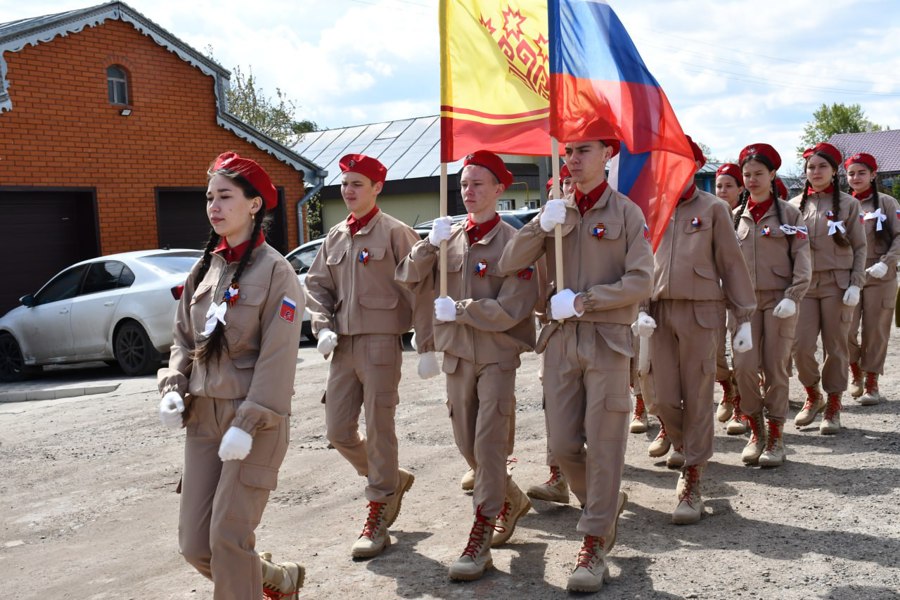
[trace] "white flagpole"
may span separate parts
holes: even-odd
[[[439,213],[441,217],[447,216],[448,210],[448,192],[447,169],[447,163],[442,161],[441,166],[439,190]],[[447,297],[448,278],[447,273],[447,240],[442,240],[440,245],[439,266],[440,288],[440,297]]]
[[[558,293],[565,288],[564,281],[562,239],[561,225],[557,224],[554,228],[555,247],[555,270],[556,292]],[[552,194],[554,198],[561,198],[559,182],[560,168],[559,163],[558,142],[553,136],[550,137],[551,145],[552,183]]]

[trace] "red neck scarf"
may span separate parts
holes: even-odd
[[[754,202],[752,198],[748,200],[748,204],[747,206],[755,223],[759,223],[761,219],[773,204],[775,200],[770,196],[769,198],[759,203]]]
[[[236,262],[241,259],[250,247],[250,239],[234,247],[229,246],[226,239],[222,238],[219,243],[213,251],[214,253],[219,254],[229,263]],[[260,234],[253,248],[259,247],[265,241],[264,234]]]
[[[861,202],[868,199],[873,195],[874,190],[871,186],[865,190],[861,192],[851,191],[851,195],[855,198]]]
[[[807,187],[807,196],[812,195],[817,193],[826,194],[832,194],[834,190],[833,185],[829,184],[827,187],[819,192],[816,192],[812,186]]]
[[[351,236],[353,236],[366,226],[379,211],[379,207],[376,205],[371,211],[361,218],[357,219],[351,212],[347,219],[347,223],[350,230]]]
[[[465,228],[470,246],[487,236],[488,233],[494,229],[501,219],[500,215],[495,213],[494,217],[489,221],[482,223],[475,223],[471,218],[471,214],[469,214],[466,221]]]
[[[604,180],[602,183],[586,194],[583,194],[576,186],[575,193],[575,198],[576,204],[581,215],[583,217],[585,213],[593,207],[608,187],[608,182]]]
[[[692,184],[679,199],[679,202],[682,202],[688,200],[693,197],[697,190],[696,185]]]

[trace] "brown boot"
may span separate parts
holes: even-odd
[[[880,395],[878,385],[878,373],[872,372],[865,372],[865,378],[864,393],[859,399],[860,405],[867,406],[879,404],[883,397]]]
[[[483,506],[479,505],[476,510],[475,520],[469,535],[469,540],[461,556],[449,567],[449,577],[454,580],[471,581],[481,578],[485,571],[492,567],[491,545],[493,533],[497,528],[494,520],[490,519],[481,513]]]
[[[514,532],[518,520],[528,512],[532,506],[526,495],[521,490],[512,479],[512,477],[508,475],[507,484],[506,498],[502,509],[496,520],[496,534],[494,534],[491,543],[491,547],[497,547],[507,542]]]
[[[679,469],[683,467],[685,461],[685,457],[683,451],[683,447],[675,447],[669,455],[666,460],[666,466],[671,469]]]
[[[740,403],[741,399],[740,395],[736,395],[733,400],[733,412],[731,418],[726,425],[726,433],[729,435],[742,435],[748,432],[748,428],[745,416],[740,408]]]
[[[842,409],[840,393],[829,393],[827,403],[820,427],[820,434],[829,435],[838,433],[841,427],[840,422],[840,412]]]
[[[607,555],[613,548],[616,542],[617,536],[617,530],[619,518],[624,509],[625,504],[627,503],[628,497],[626,493],[620,490],[618,493],[616,513],[615,518],[611,527],[604,539],[603,549]]]
[[[807,393],[807,399],[804,405],[795,417],[794,421],[795,427],[801,427],[806,426],[813,422],[815,416],[825,408],[825,401],[819,388],[818,384],[811,386],[804,386]]]
[[[359,537],[352,547],[351,552],[353,558],[369,558],[379,555],[390,543],[390,537],[388,533],[388,528],[384,514],[385,513],[386,503],[370,501],[368,505],[368,514],[362,531]]]
[[[278,563],[273,563],[271,553],[261,551],[259,555],[262,569],[263,593],[265,599],[272,600],[284,600],[298,597],[299,591],[303,584],[305,575],[305,569],[297,563],[292,562]]]
[[[734,385],[730,378],[717,381],[722,388],[722,397],[718,405],[716,413],[716,417],[719,422],[725,423],[731,418],[733,410],[733,401],[736,394]]]
[[[858,363],[852,362],[850,365],[851,378],[849,390],[853,398],[859,398],[863,393],[863,374]]]
[[[460,481],[460,486],[463,491],[473,491],[475,482],[475,470],[470,468],[462,477]]]
[[[785,450],[783,442],[783,422],[770,419],[768,419],[768,435],[765,449],[759,458],[758,463],[760,467],[777,467],[783,465],[785,460]]]
[[[398,485],[394,494],[387,499],[385,508],[384,517],[386,522],[386,526],[389,527],[394,523],[400,511],[403,497],[413,484],[415,480],[414,475],[400,467],[399,472]]]
[[[638,393],[635,397],[635,403],[633,416],[629,428],[630,433],[645,433],[648,429],[648,418],[642,395]]]
[[[587,535],[583,537],[583,543],[577,559],[576,566],[569,578],[567,584],[567,590],[571,592],[597,592],[601,589],[603,584],[608,578],[608,569],[604,549],[604,541],[602,537]]]
[[[671,442],[666,433],[665,426],[661,418],[659,419],[660,425],[660,429],[655,439],[651,443],[648,448],[648,453],[650,457],[656,458],[664,456],[668,453],[671,446]]]
[[[531,498],[552,502],[567,504],[570,502],[569,489],[566,479],[559,466],[550,466],[550,478],[542,484],[532,486],[527,490],[526,495]]]
[[[746,421],[751,431],[751,436],[742,452],[742,460],[745,464],[756,465],[766,446],[766,438],[765,423],[761,409],[759,413],[745,416]]]
[[[683,467],[676,490],[679,503],[672,514],[672,523],[677,524],[692,524],[700,521],[703,511],[703,503],[700,488],[700,483],[703,467],[695,465]]]

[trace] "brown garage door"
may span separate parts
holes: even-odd
[[[210,227],[205,210],[205,188],[195,188],[191,189],[157,189],[157,216],[159,243],[161,248],[203,248],[208,238]],[[279,188],[279,203],[275,210],[267,235],[268,243],[283,253],[286,253],[283,192]]]
[[[18,305],[18,297],[37,291],[48,279],[62,269],[79,261],[99,255],[94,191],[48,190],[0,188],[0,239],[10,253],[0,264],[0,315]]]

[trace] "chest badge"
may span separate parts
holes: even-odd
[[[487,261],[482,259],[475,265],[474,274],[478,276],[483,278],[485,276],[488,266]]]
[[[240,295],[239,292],[239,287],[238,283],[232,283],[229,287],[225,292],[223,296],[223,301],[227,303],[229,306],[233,306],[237,301]]]
[[[599,240],[605,236],[606,230],[605,223],[599,222],[593,227],[591,231],[591,235],[595,237]]]
[[[771,235],[771,231],[769,226],[764,226],[761,230],[760,235],[763,237],[768,237]]]
[[[699,228],[702,224],[702,220],[698,217],[694,217],[691,221],[691,226],[694,228]]]
[[[358,256],[358,261],[364,265],[368,265],[370,255],[368,249],[364,248],[365,249],[361,250]]]

